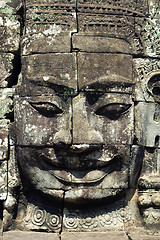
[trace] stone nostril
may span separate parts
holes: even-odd
[[[72,140],[70,132],[66,130],[61,130],[54,135],[54,139],[53,140],[54,144],[64,144],[69,145],[71,144],[71,140]]]
[[[74,131],[73,132],[73,145],[89,145],[89,149],[92,146],[102,145],[103,143],[103,138],[101,134],[97,131],[93,129],[93,130],[84,129],[86,130],[82,132],[79,131],[79,129]],[[84,143],[86,144],[83,144]]]

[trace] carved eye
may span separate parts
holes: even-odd
[[[63,111],[54,104],[46,102],[41,102],[39,103],[30,103],[32,107],[38,111],[38,112],[44,116],[49,117],[53,117],[54,115],[61,114]]]
[[[114,120],[118,119],[121,115],[127,112],[127,111],[131,106],[131,104],[126,104],[112,103],[114,104],[109,104],[102,107],[95,111],[97,112],[94,112],[98,115],[100,115],[108,117],[110,119]]]

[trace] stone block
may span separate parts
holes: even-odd
[[[22,53],[23,55],[27,55],[35,53],[55,53],[59,52],[63,53],[68,52],[68,54],[71,50],[71,32],[68,31],[64,32],[63,30],[63,33],[61,29],[59,26],[53,25],[53,27],[49,26],[47,30],[45,30],[41,33],[27,35],[23,38],[22,43]]]
[[[4,130],[6,129],[1,129],[1,126],[0,128],[0,161],[7,160],[8,158],[8,146],[9,148],[8,143],[8,131]]]
[[[104,84],[109,85],[109,87],[114,89],[114,86],[116,89],[116,83],[118,88],[114,91],[124,91],[126,90],[122,90],[121,86],[125,86],[126,85],[128,87],[133,84],[132,67],[132,59],[129,55],[105,53],[79,53],[78,56],[78,70],[79,76],[78,81],[80,90],[82,89],[89,88],[90,90],[90,85],[102,85],[100,84],[106,85]],[[107,91],[107,87],[103,86],[103,91]],[[98,91],[97,86],[96,86],[96,91],[97,89]],[[125,61],[125,66],[124,64]]]
[[[135,18],[135,31],[143,41],[144,55],[150,57],[159,57],[160,53],[160,49],[159,44],[160,41],[159,38],[160,30],[159,32],[160,27],[160,23],[159,19],[154,18],[148,19],[150,18]]]
[[[160,130],[159,117],[160,112],[159,105],[160,104],[151,103],[139,102],[135,108],[135,133],[139,144],[148,147],[152,147],[159,146],[160,148],[159,137]]]
[[[51,148],[44,148],[42,147],[41,149],[37,147],[32,148],[22,147],[17,147],[17,157],[18,161],[21,165],[21,172],[23,172],[23,178],[25,179],[29,179],[29,181],[26,181],[26,185],[31,180],[36,189],[41,190],[39,191],[46,192],[44,193],[50,195],[55,199],[57,199],[57,202],[63,202],[64,194],[64,190],[68,190],[72,187],[68,185],[68,181],[62,182],[61,176],[62,174],[65,179],[65,175],[69,175],[70,171],[65,169],[65,166],[62,166],[64,160],[63,156],[57,156],[55,153],[55,149]],[[35,166],[33,166],[33,161],[35,162]],[[34,171],[34,176],[33,174]]]
[[[3,207],[3,201],[0,201],[0,240],[2,240],[3,228],[3,221],[2,223],[3,215],[3,209],[2,211]]]
[[[8,115],[13,111],[13,102],[12,98],[13,100],[14,89],[6,88],[2,89],[0,91],[0,104],[1,102],[0,117],[1,119],[6,117]]]
[[[89,91],[86,93],[80,93],[77,97],[73,98],[72,102],[73,110],[73,144],[79,144],[106,145],[110,144],[110,145],[114,144],[116,145],[131,144],[133,140],[133,109],[134,109],[131,97],[129,94],[105,93],[98,98],[98,94],[96,103],[89,104],[90,102],[86,104],[86,99],[91,102],[92,97],[95,97],[94,93]],[[116,115],[116,112],[121,104],[126,110],[124,115],[120,109],[119,115]],[[101,83],[99,81],[99,86]]]
[[[159,165],[159,153],[160,149],[154,148],[145,148],[144,155],[143,163],[141,172],[141,176],[154,176],[158,175],[160,170]]]
[[[5,54],[0,54],[0,62],[1,66],[0,75],[0,86],[1,88],[9,86],[8,85],[8,84],[12,77],[13,66],[13,62],[12,62],[14,58],[14,55],[12,54],[7,54],[3,53]]]
[[[20,22],[18,21],[18,17],[13,15],[14,16],[8,16],[0,15],[0,29],[1,39],[0,41],[1,49],[0,51],[3,52],[11,52],[16,51],[19,49],[20,39]]]
[[[159,80],[160,68],[160,61],[157,59],[146,59],[138,58],[133,60],[134,67],[135,73],[136,82],[135,93],[135,101],[140,101],[151,102],[158,101],[159,97],[158,92],[158,90],[156,91],[158,88]]]
[[[126,15],[119,16],[118,14],[114,15],[101,14],[89,13],[85,14],[83,13],[79,13],[77,14],[78,22],[78,36],[82,35],[83,36],[82,41],[87,40],[91,41],[92,40],[94,44],[96,38],[96,44],[94,48],[87,43],[87,46],[89,50],[95,49],[96,52],[100,47],[99,45],[98,47],[98,40],[101,44],[104,40],[106,44],[106,46],[101,46],[101,47],[101,51],[99,52],[106,50],[111,49],[111,51],[115,51],[113,46],[115,45],[115,50],[117,50],[117,52],[122,52],[123,49],[124,53],[130,51],[128,52],[132,52],[132,54],[136,54],[143,53],[144,50],[142,45],[143,45],[140,38],[139,38],[135,32],[134,21],[134,17],[130,16],[124,16]],[[109,47],[109,43],[106,39],[108,38],[113,38],[113,42]],[[83,45],[78,42],[83,51],[84,47]],[[74,42],[79,40],[73,38]],[[124,45],[126,46],[126,50],[125,51],[124,49]],[[102,41],[102,37],[106,37]],[[118,39],[119,41],[119,47],[118,44]]]
[[[78,50],[84,52],[97,52],[112,53],[110,52],[117,53],[125,53],[127,54],[132,52],[131,46],[123,39],[110,37],[102,36],[87,35],[83,33],[76,33],[78,34],[73,34],[72,38],[72,42],[73,50],[77,51]]]
[[[157,170],[157,151],[154,149],[146,148],[145,151],[145,153],[143,161],[143,165],[141,173],[141,175],[151,175],[156,174]]]
[[[150,228],[154,229],[158,232],[160,229],[159,223],[160,219],[160,212],[159,208],[157,209],[158,208],[148,207],[150,208],[143,209],[142,213],[144,224],[145,222],[146,228]]]
[[[17,14],[17,13],[20,9],[22,6],[23,1],[21,0],[2,0],[0,4],[0,13],[8,15],[6,14]]]
[[[7,163],[8,165],[7,161],[4,161],[0,162],[0,201],[4,201],[6,199],[7,195],[7,179],[8,181],[7,172]]]
[[[62,233],[71,232],[85,232],[85,234],[90,234],[86,232],[100,232],[98,233],[103,232],[111,231],[113,235],[113,239],[114,239],[114,235],[115,233],[115,236],[117,231],[121,231],[119,233],[123,235],[124,233],[124,221],[126,217],[126,213],[129,214],[128,209],[129,208],[123,208],[121,205],[116,209],[117,206],[115,202],[115,205],[112,204],[108,209],[104,206],[95,206],[91,208],[83,209],[64,209],[64,215],[63,228]]]
[[[9,145],[8,140],[8,130],[9,120],[0,120],[0,161],[3,161],[8,159],[8,149]]]
[[[23,54],[25,55],[30,53],[65,52],[71,52],[71,35],[73,32],[77,32],[76,7],[76,1],[66,1],[64,4],[64,1],[59,1],[58,3],[53,1],[52,2],[38,1],[33,2],[29,1],[26,5],[26,15],[25,30],[26,28],[25,35],[23,41]]]
[[[141,146],[132,145],[131,148],[131,156],[129,166],[129,188],[135,189],[137,185],[137,182],[141,172],[142,166],[144,159],[144,148]]]
[[[31,56],[23,57],[22,62],[23,66],[22,71],[22,88],[21,95],[25,96],[46,95],[51,95],[55,94],[55,92],[59,95],[68,96],[72,95],[77,92],[77,74],[76,57],[75,53],[67,53],[65,54],[59,53],[55,54],[46,54],[38,55],[36,54]]]
[[[61,237],[62,240],[69,240],[67,239],[73,240],[77,239],[78,240],[84,240],[82,239],[91,240],[118,240],[116,239],[123,240],[128,240],[128,238],[124,231],[123,233],[119,232],[109,231],[107,232],[89,232],[91,233],[84,232],[74,233],[76,232],[67,233],[62,232]]]
[[[145,189],[147,190],[139,191],[139,195],[138,202],[140,208],[147,208],[152,207],[156,208],[160,206],[160,191],[157,190],[157,191],[154,189]]]
[[[32,0],[28,0],[26,3],[26,6],[27,10],[33,11],[34,13],[34,10],[39,11],[43,11],[41,12],[49,11],[47,12],[54,10],[64,10],[64,11],[68,10],[69,12],[74,9],[76,9],[76,0],[58,0],[60,1],[54,0],[50,1],[44,0],[34,0],[34,3]]]
[[[8,191],[11,193],[13,193],[14,189],[16,189],[16,187],[18,187],[20,183],[19,174],[17,159],[16,160],[15,146],[11,146],[10,144],[9,152],[8,169]]]
[[[75,204],[95,204],[96,202],[101,200],[102,202],[106,200],[106,201],[112,199],[112,198],[115,200],[121,192],[123,194],[128,187],[128,181],[127,179],[128,175],[128,171],[123,171],[121,174],[117,172],[119,171],[114,171],[114,174],[108,174],[108,176],[104,177],[105,179],[101,181],[102,182],[97,185],[99,186],[95,186],[98,181],[102,174],[100,170],[101,175],[99,173],[99,178],[98,180],[97,177],[95,173],[99,172],[95,170],[94,172],[91,170],[88,175],[90,174],[90,178],[88,181],[87,176],[84,182],[83,183],[84,186],[78,186],[74,188],[73,187],[66,191],[64,200],[65,200],[66,204],[67,202]],[[80,172],[78,177],[77,175],[77,183],[74,178],[71,182],[68,181],[69,183],[73,183],[79,185],[81,184],[80,181],[84,180],[79,178],[80,174]],[[94,187],[85,187],[85,184],[87,184],[90,183],[94,184]],[[63,181],[67,182],[67,180],[63,177]],[[119,183],[118,181],[119,178]]]
[[[150,0],[148,1],[149,9],[149,18],[150,18],[153,19],[151,18],[160,19],[160,12],[159,1],[157,0]]]
[[[129,234],[130,239],[135,240],[160,240],[160,236],[152,235],[141,235],[140,233],[136,234],[138,233],[131,233],[133,234]]]
[[[31,240],[45,240],[43,239],[50,240],[58,240],[60,239],[58,234],[54,233],[45,233],[41,232],[37,233],[39,232],[25,231],[27,232],[23,231],[11,231],[3,233],[3,240],[26,240],[30,239]]]
[[[86,14],[82,13],[78,13],[78,20],[79,32],[82,33],[89,34],[94,33],[96,37],[96,35],[109,36],[120,37],[125,38],[129,37],[129,31],[132,32],[134,31],[134,21],[133,17],[120,16],[116,15],[109,15],[103,14],[105,15],[99,14],[90,13]],[[125,20],[126,22],[123,21]],[[117,27],[118,25],[118,29]]]
[[[52,232],[53,235],[55,232],[58,233],[61,231],[61,224],[62,222],[61,209],[56,208],[54,209],[46,210],[41,207],[37,206],[32,205],[34,204],[29,204],[27,207],[26,211],[26,215],[22,218],[21,216],[17,216],[19,217],[19,226],[23,227],[25,230],[40,231]],[[47,208],[49,208],[48,205]]]
[[[71,119],[72,115],[71,110],[71,99],[69,98],[64,100],[57,96],[41,96],[37,97],[24,97],[15,99],[15,107],[16,135],[17,145],[26,146],[52,146],[62,143],[71,144],[71,136],[70,132],[71,128]]]
[[[147,14],[148,12],[148,4],[146,0],[143,0],[136,2],[134,0],[130,1],[129,0],[127,1],[121,0],[117,2],[107,0],[103,1],[89,0],[78,0],[77,3],[77,7],[79,12],[82,12],[91,13],[89,12],[96,13],[110,14],[117,15],[117,14],[124,15],[138,15],[142,16]]]
[[[140,190],[143,189],[141,190],[146,189],[144,190],[149,189],[157,189],[159,192],[160,186],[160,179],[159,175],[155,175],[157,174],[153,175],[153,174],[148,176],[146,175],[145,177],[145,175],[142,177],[140,177],[138,184]]]

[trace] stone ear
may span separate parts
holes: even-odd
[[[147,86],[148,90],[152,96],[153,96],[154,100],[160,102],[160,71],[155,71],[153,72],[149,75],[149,77],[147,82]]]

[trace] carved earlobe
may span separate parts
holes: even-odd
[[[155,71],[151,73],[148,78],[147,86],[148,90],[153,97],[155,101],[156,101],[160,102],[160,71]]]

